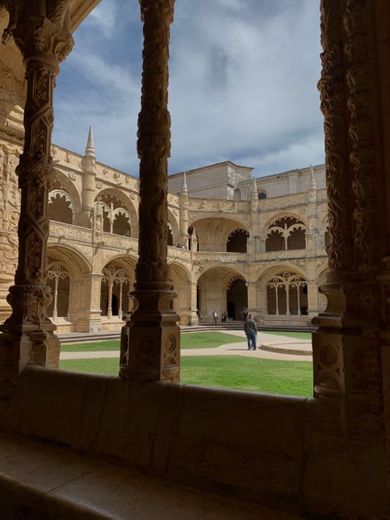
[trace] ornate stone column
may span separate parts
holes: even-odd
[[[258,311],[256,307],[257,302],[256,301],[257,291],[256,286],[256,282],[250,281],[248,282],[247,282],[248,304],[248,313],[252,315],[252,316],[256,316],[258,315]]]
[[[99,273],[90,272],[84,276],[82,282],[85,295],[80,304],[79,311],[77,318],[77,322],[78,330],[82,332],[100,332],[102,328],[101,309],[101,287],[103,275]]]
[[[319,289],[327,296],[328,302],[327,310],[312,321],[319,327],[318,333],[313,334],[314,388],[315,396],[341,398],[345,390],[343,359],[343,342],[356,326],[351,314],[351,284],[355,276],[351,270],[353,249],[351,225],[350,167],[348,163],[347,140],[348,120],[346,106],[347,99],[343,45],[343,4],[338,0],[321,0],[321,12],[322,74],[319,86],[321,97],[321,108],[324,115],[325,148],[326,156],[326,173],[330,245],[327,250],[329,259],[328,264],[330,269],[326,283]]]
[[[197,305],[197,291],[198,285],[196,281],[192,281],[191,284],[191,307],[190,324],[193,325],[197,325],[199,322],[198,310]]]
[[[128,376],[129,380],[179,380],[180,341],[179,328],[177,324],[179,317],[172,309],[172,301],[175,296],[172,284],[169,280],[169,271],[167,261],[167,160],[170,155],[170,116],[167,108],[168,92],[169,26],[173,19],[174,0],[141,0],[141,10],[144,27],[144,40],[141,109],[138,122],[138,154],[140,159],[139,258],[136,268],[136,279],[134,295],[139,304],[122,332],[121,353],[121,376]]]
[[[23,55],[26,68],[27,92],[24,117],[25,137],[24,148],[17,171],[21,193],[21,207],[18,231],[19,243],[18,265],[15,277],[15,285],[11,288],[7,299],[12,308],[12,316],[3,324],[0,348],[0,395],[5,396],[9,394],[15,384],[19,372],[28,364],[35,364],[54,367],[58,366],[59,350],[59,342],[54,334],[55,326],[47,316],[47,307],[51,300],[50,290],[46,283],[46,253],[49,225],[47,209],[48,189],[48,181],[52,171],[52,165],[50,152],[53,121],[53,89],[60,62],[72,48],[72,36],[62,28],[62,17],[66,2],[53,2],[46,14],[46,6],[41,2],[38,7],[36,2],[25,7],[12,31],[15,41]]]
[[[321,0],[323,67],[320,83],[321,105],[325,121],[326,178],[327,183],[330,244],[327,249],[330,269],[326,282],[320,289],[328,298],[327,310],[312,321],[320,328],[313,336],[314,392],[317,397],[340,402],[345,431],[354,436],[375,435],[381,427],[381,387],[379,341],[380,315],[379,303],[380,299],[377,277],[381,269],[380,262],[384,252],[383,241],[384,231],[379,214],[384,205],[380,164],[376,162],[380,139],[375,119],[376,115],[376,52],[371,25],[373,3],[368,0]]]

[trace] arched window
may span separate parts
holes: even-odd
[[[262,200],[267,198],[267,195],[265,191],[261,191],[259,192],[258,193],[258,200]]]
[[[70,224],[74,223],[73,222],[73,207],[72,200],[70,196],[65,190],[61,189],[54,189],[49,193],[48,202],[48,209],[49,219]]]
[[[293,217],[282,217],[272,223],[268,229],[266,241],[266,251],[292,250],[299,249],[306,249],[306,229],[303,222]]]
[[[227,288],[227,295],[226,299],[227,303],[227,317],[234,320],[244,320],[247,313],[248,301],[247,288],[246,283],[243,277],[239,276],[234,276],[229,282]]]
[[[236,229],[229,235],[226,248],[227,252],[232,252],[247,253],[247,240],[250,234],[246,230],[240,229]]]
[[[308,304],[307,301],[307,282],[299,274],[288,272],[284,272],[276,275],[267,283],[267,310],[268,314],[277,316],[282,315],[288,316],[293,315],[301,316],[302,315],[307,315]]]
[[[110,319],[114,316],[118,316],[121,320],[123,313],[128,312],[130,305],[128,295],[130,280],[128,275],[124,269],[110,262],[103,270],[103,275],[101,290],[101,305],[102,315]]]
[[[102,193],[96,204],[99,206],[99,210],[103,212],[103,232],[126,236],[131,236],[130,215],[128,211],[124,206],[121,200],[111,193]]]

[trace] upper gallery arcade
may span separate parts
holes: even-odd
[[[230,319],[240,319],[243,309],[247,309],[267,324],[306,324],[325,304],[317,290],[326,270],[325,236],[326,224],[326,200],[324,166],[310,167],[255,179],[250,175],[253,169],[226,162],[168,176],[168,259],[171,276],[178,296],[173,302],[183,324],[195,324],[199,321],[210,321],[214,308],[220,315],[225,311]],[[48,248],[48,283],[52,290],[53,300],[48,311],[61,332],[115,330],[121,328],[123,316],[134,308],[128,294],[133,288],[138,249],[139,182],[136,178],[97,161],[93,132],[90,127],[83,156],[57,146],[52,146],[54,169],[49,191],[48,206],[50,229]],[[0,307],[3,319],[7,316],[9,308],[5,300],[17,262],[17,228],[19,201],[15,171],[21,147],[3,132],[0,139],[3,205],[0,222],[4,262],[1,266]]]

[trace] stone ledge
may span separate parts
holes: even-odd
[[[304,415],[305,399],[205,388],[163,383],[126,384],[118,378],[35,367],[28,367],[21,373],[15,397],[0,417],[0,427],[8,431],[67,446],[92,456],[105,457],[138,470],[213,493],[232,496],[261,504],[277,504],[282,509],[294,512],[299,511],[304,453]]]
[[[145,476],[133,471],[88,458],[69,449],[57,447],[19,436],[0,433],[0,488],[1,518],[13,519],[68,520],[102,520],[106,519],[125,520],[161,520],[167,518],[177,518],[181,520],[265,520],[299,520],[300,516],[287,514],[233,499],[220,497],[173,485],[159,479]]]

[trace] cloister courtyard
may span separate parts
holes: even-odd
[[[311,334],[307,332],[263,331],[259,332],[257,338],[257,351],[248,351],[244,332],[236,330],[228,331],[221,329],[216,331],[192,332],[181,333],[181,379],[183,384],[227,388],[308,397],[312,394],[312,371]],[[120,343],[117,339],[89,342],[62,344],[59,367],[67,370],[117,376]]]

